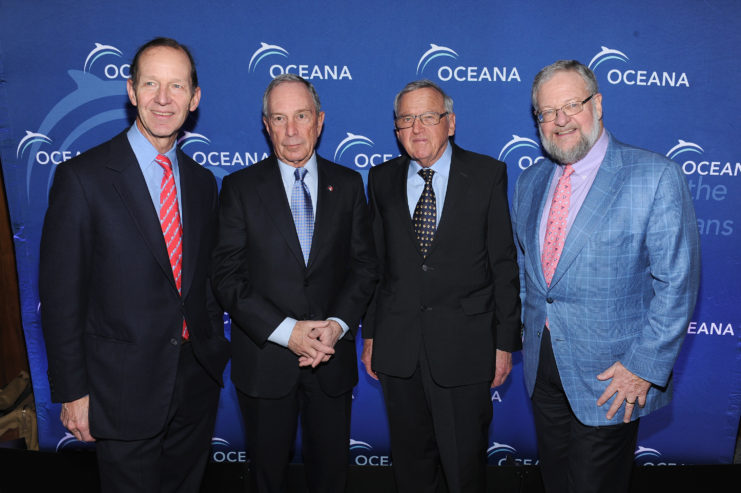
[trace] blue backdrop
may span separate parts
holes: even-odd
[[[367,175],[369,168],[400,153],[391,124],[393,95],[410,80],[427,77],[440,84],[455,100],[458,145],[507,161],[511,190],[522,169],[542,159],[530,106],[530,87],[536,71],[559,58],[576,58],[594,69],[601,87],[606,127],[620,140],[665,154],[682,165],[694,199],[702,239],[703,269],[700,299],[675,369],[676,396],[672,405],[642,420],[636,462],[643,465],[731,463],[741,407],[741,310],[739,306],[741,199],[740,99],[738,94],[741,3],[734,1],[534,1],[402,2],[394,1],[260,2],[229,0],[202,1],[52,2],[9,0],[0,2],[0,150],[15,239],[24,327],[36,398],[41,449],[49,450],[79,446],[58,422],[59,406],[50,402],[38,308],[37,275],[39,236],[53,172],[59,163],[117,134],[134,120],[124,89],[135,48],[157,35],[171,36],[193,48],[204,98],[179,142],[185,151],[219,178],[264,158],[270,151],[260,118],[262,94],[271,77],[286,72],[300,73],[316,86],[327,115],[318,153]],[[492,393],[494,415],[490,435],[489,463],[502,464],[506,458],[530,465],[538,460],[531,413],[522,378],[521,358],[517,355],[510,380]],[[390,465],[387,426],[380,387],[361,370],[360,382],[354,392],[351,451],[354,465]],[[211,458],[216,461],[245,461],[247,456],[234,388],[228,383],[222,394]]]

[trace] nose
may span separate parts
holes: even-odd
[[[294,120],[289,118],[286,124],[286,135],[292,136],[297,134],[297,126],[295,122],[293,121]]]
[[[161,105],[165,105],[169,102],[170,98],[167,85],[161,85],[158,89],[155,98],[156,102]]]
[[[560,109],[556,111],[556,118],[553,122],[558,126],[564,126],[570,119],[571,118],[562,111]]]
[[[422,130],[423,126],[423,125],[420,118],[416,117],[413,123],[412,128],[413,133],[418,133]]]

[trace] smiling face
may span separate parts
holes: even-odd
[[[309,91],[305,85],[300,82],[283,82],[273,88],[270,92],[267,99],[267,114],[263,118],[263,122],[272,142],[275,155],[285,163],[298,168],[303,166],[311,157],[322,129],[324,118],[324,112],[317,112],[315,104]]]
[[[141,53],[138,63],[138,74],[136,84],[130,78],[127,82],[127,90],[130,101],[137,109],[137,127],[152,145],[161,153],[167,152],[173,145],[179,132],[189,113],[197,108],[201,94],[200,88],[193,88],[191,82],[191,66],[188,56],[181,50],[165,46],[155,46]]]
[[[597,93],[592,99],[583,106],[583,110],[576,115],[568,116],[561,111],[557,112],[555,121],[539,123],[539,131],[543,147],[553,160],[562,164],[572,164],[586,156],[601,134],[602,126],[602,117],[601,94]],[[580,102],[589,97],[586,81],[575,71],[559,71],[541,85],[537,95],[537,107],[540,112],[546,109],[559,109],[571,102]]]
[[[424,167],[428,167],[434,164],[442,155],[447,145],[449,137],[455,134],[455,114],[451,113],[440,119],[439,124],[430,126],[423,125],[419,118],[415,119],[412,127],[396,130],[397,137],[410,157]],[[408,115],[420,115],[427,112],[445,113],[444,97],[437,91],[432,88],[425,87],[403,94],[399,100],[397,117]]]

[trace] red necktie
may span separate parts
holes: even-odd
[[[179,292],[181,291],[182,267],[182,232],[176,188],[170,159],[160,153],[154,160],[163,168],[164,172],[161,184],[160,199],[160,212],[159,217],[176,286]],[[187,340],[189,335],[184,319],[183,322],[182,337]]]
[[[571,192],[571,175],[574,171],[571,164],[565,166],[563,174],[560,178],[553,196],[549,213],[547,225],[542,252],[541,261],[545,279],[549,287],[555,271],[564,245],[566,234]]]

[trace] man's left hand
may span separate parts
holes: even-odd
[[[309,337],[318,340],[327,346],[334,347],[343,334],[342,328],[338,322],[334,320],[328,320],[329,324],[325,327],[317,328],[313,328],[309,334]],[[303,356],[299,358],[299,365],[316,367],[321,363],[329,360],[332,355],[319,352],[313,359]]]
[[[493,388],[503,384],[506,380],[510,373],[512,368],[512,354],[509,352],[497,349],[496,351],[495,374],[494,378],[491,384],[491,388]]]
[[[596,406],[601,406],[607,402],[611,396],[617,394],[606,415],[607,419],[612,419],[615,415],[622,404],[625,400],[625,412],[623,422],[629,424],[631,416],[636,405],[641,407],[645,406],[647,393],[651,385],[651,383],[632,373],[618,361],[596,377],[601,381],[613,379],[598,400]]]

